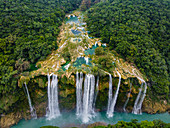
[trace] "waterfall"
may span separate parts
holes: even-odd
[[[96,40],[95,45],[96,48],[98,43],[98,42]]]
[[[88,57],[84,57],[85,61],[86,61],[86,65],[88,65],[89,61],[89,58]]]
[[[65,44],[66,46],[67,41],[67,39],[59,48],[59,49],[64,47]]]
[[[134,107],[132,111],[132,113],[137,114],[141,113],[140,112],[140,109],[138,108],[139,100],[141,96],[143,85],[143,84],[142,82],[141,89],[140,87],[139,92],[135,101]]]
[[[99,87],[99,76],[97,76],[97,78],[96,88],[95,92],[96,90],[95,95],[93,107],[95,107],[95,105],[98,93],[99,89],[98,85]]]
[[[69,68],[71,64],[67,64],[67,65],[63,67],[67,70],[69,69],[67,68]]]
[[[48,107],[47,116],[49,120],[54,118],[60,115],[60,113],[58,101],[58,82],[57,75],[54,75],[53,73],[52,77],[52,81],[50,83],[50,76],[52,76],[48,74]]]
[[[107,46],[106,43],[101,44],[106,47]]]
[[[94,100],[95,94],[94,96],[95,88],[95,79],[94,75],[90,75],[90,82],[91,80],[90,87],[90,91],[89,104],[89,113],[94,113],[94,107],[93,109]]]
[[[108,98],[108,102],[107,113],[108,116],[110,109],[111,105],[110,107],[112,99],[112,77],[110,73],[109,75],[109,92],[108,96],[109,94]]]
[[[142,109],[141,111],[142,105],[142,104],[146,95],[147,86],[146,82],[144,82],[145,86],[144,88],[144,92],[142,94],[143,82],[141,88],[140,87],[139,92],[136,100],[135,103],[132,113],[137,114],[142,114]],[[139,100],[140,98],[140,102]]]
[[[146,95],[147,86],[146,82],[144,82],[145,86],[143,94],[139,103],[138,108],[140,111],[140,115],[142,112],[141,107],[142,109],[142,104]]]
[[[83,114],[82,112],[83,115],[82,116],[83,120],[82,118],[83,122],[85,122],[85,123],[89,121],[89,113],[88,109],[89,101],[89,97],[90,83],[90,75],[86,75],[85,77],[84,88],[83,103]]]
[[[37,118],[36,110],[35,109],[32,105],[29,93],[26,83],[25,81],[25,85],[27,96],[30,109],[31,117],[35,119]]]
[[[90,119],[91,118],[95,115],[94,109],[95,95],[95,79],[94,75],[88,74],[86,74],[84,84],[84,89],[82,94],[83,73],[80,73],[80,77],[79,78],[79,74],[77,71],[76,76],[76,100],[77,98],[76,107],[76,113],[79,118],[80,116],[83,123],[87,123]]]
[[[116,103],[117,99],[120,86],[121,81],[121,77],[120,73],[116,70],[116,71],[119,76],[119,80],[116,92],[113,98],[113,100],[110,106],[110,109],[108,113],[108,117],[113,117],[113,114]]]
[[[82,117],[82,121],[85,123],[87,123],[94,114],[93,101],[94,103],[94,93],[95,83],[95,79],[94,75],[88,74],[87,74],[85,78],[84,87],[83,102],[83,108]]]
[[[123,107],[123,111],[126,112],[126,107],[128,103],[130,97],[131,91],[132,83],[130,83],[130,92],[129,92],[127,97],[128,97]]]
[[[80,75],[80,79],[79,77],[79,73],[77,71],[76,76],[76,103],[77,101],[76,106],[76,113],[79,117],[81,115],[82,111],[82,86],[83,78],[83,74],[81,71]]]
[[[147,85],[145,81],[141,78],[137,76],[134,72],[134,69],[133,72],[137,78],[141,81],[142,81],[142,84],[140,89],[139,90],[138,96],[137,97],[135,101],[134,107],[133,108],[132,113],[137,114],[142,114],[142,109],[141,111],[142,105],[142,104],[146,95]],[[144,90],[142,94],[143,82],[145,85]]]

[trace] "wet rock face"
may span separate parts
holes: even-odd
[[[11,113],[7,115],[1,116],[0,123],[1,128],[8,128],[13,125],[17,123],[18,122],[20,122],[18,121],[22,119],[22,113],[18,113],[20,112],[16,113]]]
[[[159,102],[155,102],[150,99],[145,99],[145,100],[143,104],[143,112],[149,113],[150,114],[163,113],[169,111],[170,111],[170,104],[168,103],[166,103],[168,102],[164,100],[163,102],[163,100]]]
[[[30,80],[29,84],[28,82],[28,87],[32,101],[37,113],[37,116],[40,117],[44,116],[46,114],[47,100],[47,81],[46,76],[41,76],[41,78],[39,77]],[[13,108],[16,110],[12,110],[5,113],[9,113],[4,116],[2,114],[0,121],[0,127],[5,128],[7,128],[19,122],[19,120],[24,119],[31,119],[30,115],[28,103],[27,99],[24,93],[24,90],[21,90],[22,93],[18,93],[20,101],[18,99],[17,102],[13,104]],[[69,77],[73,79],[67,80],[69,79],[64,77],[59,79],[59,106],[61,111],[71,111],[75,109],[76,107],[76,94],[75,79],[74,74],[73,74]],[[99,91],[96,103],[95,111],[106,111],[107,107],[108,97],[109,83],[109,76],[103,76],[105,77],[100,77],[99,84]],[[152,113],[150,114],[164,112],[170,110],[170,106],[168,102],[166,101],[162,101],[162,103],[152,103],[152,99],[148,100],[146,98],[143,105],[143,112]],[[122,82],[120,86],[120,94],[119,94],[115,110],[118,111],[122,111],[122,108],[125,101],[126,101],[129,88],[129,83],[127,83],[127,80],[122,80]],[[138,92],[138,88],[137,81],[133,80],[132,84],[133,88],[127,107],[127,112],[131,112],[134,104],[134,102]],[[115,93],[118,81],[118,78],[113,78],[113,93]],[[92,125],[89,125],[89,127],[95,126],[102,125],[101,123],[96,123]],[[8,111],[10,108],[8,105]],[[42,82],[44,83],[39,83]]]
[[[37,104],[35,107],[36,111],[38,117],[41,117],[45,115],[46,113],[46,107],[44,106],[47,106],[47,102],[42,102],[41,104]]]
[[[91,128],[99,126],[107,126],[107,123],[103,122],[96,122],[92,124],[90,124],[86,127],[89,128]]]

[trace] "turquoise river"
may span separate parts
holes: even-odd
[[[27,120],[22,120],[16,125],[11,128],[38,128],[42,126],[47,126],[49,125],[62,127],[77,126],[82,124],[81,119],[77,118],[75,112],[67,112],[63,113],[62,114],[62,115],[56,118],[51,120],[47,120],[46,117],[42,117],[37,119]],[[96,116],[92,118],[88,124],[90,124],[96,122],[104,122],[108,124],[114,124],[121,120],[129,122],[132,119],[137,119],[138,121],[149,120],[147,121],[152,121],[156,119],[160,119],[165,122],[168,123],[170,123],[170,116],[168,113],[158,114],[152,114],[154,115],[144,113],[141,115],[137,115],[129,113],[117,113],[115,112],[113,117],[112,118],[108,118],[107,119],[105,111],[100,113],[96,113]]]

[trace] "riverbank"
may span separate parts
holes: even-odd
[[[81,119],[77,119],[74,113],[68,113],[74,111],[76,107],[76,72],[82,71],[83,74],[93,73],[95,76],[100,75],[99,86],[99,91],[98,96],[96,102],[96,110],[102,113],[100,118],[92,119],[94,122],[103,120],[111,124],[116,118],[118,122],[120,119],[124,119],[124,116],[128,117],[125,112],[123,115],[115,114],[113,118],[109,119],[104,115],[102,115],[104,110],[106,112],[107,105],[109,86],[109,72],[113,78],[112,82],[113,84],[113,90],[116,90],[119,81],[119,77],[116,70],[121,74],[121,78],[120,92],[117,99],[118,99],[115,108],[115,110],[119,112],[123,111],[123,106],[127,98],[130,91],[130,84],[132,84],[132,90],[130,96],[129,102],[126,109],[129,113],[129,116],[135,117],[137,118],[148,119],[152,116],[156,119],[158,115],[150,115],[145,117],[141,115],[137,115],[131,114],[134,104],[136,98],[140,88],[141,82],[138,78],[141,78],[147,81],[147,78],[141,74],[139,70],[134,65],[130,64],[122,59],[116,52],[110,51],[106,48],[102,51],[102,55],[99,56],[94,54],[94,52],[90,52],[93,46],[102,46],[100,39],[89,37],[86,27],[86,23],[83,22],[81,12],[74,11],[70,20],[67,14],[67,19],[60,28],[61,31],[58,37],[57,43],[59,48],[50,55],[43,61],[38,62],[36,65],[41,65],[36,71],[29,72],[22,74],[18,82],[22,95],[23,100],[17,99],[19,104],[12,105],[16,107],[15,112],[11,108],[11,106],[7,106],[9,111],[2,116],[1,117],[1,127],[9,127],[14,124],[18,123],[19,120],[24,119],[28,121],[21,120],[27,124],[23,123],[23,126],[34,127],[34,126],[29,126],[35,123],[35,127],[39,123],[42,121],[50,125],[54,123],[55,126],[58,119],[61,125],[65,123],[73,120],[74,121],[69,123],[81,123]],[[48,122],[44,116],[46,114],[47,100],[48,102],[47,93],[47,73],[53,73],[58,75],[59,89],[59,107],[62,113],[65,111],[69,112],[65,115],[66,114],[61,114],[62,116]],[[151,99],[147,100],[147,96],[144,101],[142,111],[149,113],[165,112],[170,109],[167,101],[158,103],[153,103]],[[31,118],[27,99],[22,86],[25,81],[27,83],[30,94],[31,99],[34,106],[37,112],[38,117],[42,117],[35,120],[27,120]],[[63,120],[63,115],[65,118],[69,117],[69,120]],[[103,60],[104,65],[101,64],[100,60]],[[87,58],[91,65],[87,63]],[[22,127],[19,122],[18,126]],[[13,103],[16,103],[15,99]],[[163,118],[161,115],[160,119]],[[125,120],[131,119],[129,118]]]
[[[29,120],[25,121],[23,120],[18,123],[18,125],[11,127],[14,128],[38,128],[44,126],[49,126],[47,125],[62,127],[67,127],[71,126],[71,127],[75,126],[79,126],[83,124],[82,123],[80,119],[76,117],[75,112],[64,112],[66,113],[61,113],[63,114],[59,117],[52,120],[48,120],[44,117],[40,118],[36,120]],[[152,115],[144,113],[141,115],[136,115],[129,113],[114,113],[114,117],[110,118],[107,118],[106,113],[104,112],[100,113],[96,113],[96,116],[90,119],[92,120],[85,125],[90,124],[92,124],[96,122],[105,122],[106,125],[111,124],[115,124],[119,121],[122,121],[129,122],[134,119],[136,119],[140,122],[145,120],[150,121],[152,121],[156,119],[159,119],[165,122],[166,123],[170,123],[170,117],[168,113],[160,114],[156,114]]]

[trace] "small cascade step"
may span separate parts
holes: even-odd
[[[60,113],[58,99],[58,80],[57,75],[53,74],[52,77],[52,82],[50,79],[51,74],[50,76],[48,73],[47,77],[48,75],[48,108],[46,113],[46,117],[47,116],[49,120],[54,118],[60,116]]]
[[[32,104],[31,100],[28,89],[25,81],[25,85],[24,83],[26,91],[29,105],[30,109],[31,116],[33,119],[37,119],[37,116],[36,111],[33,105]]]

